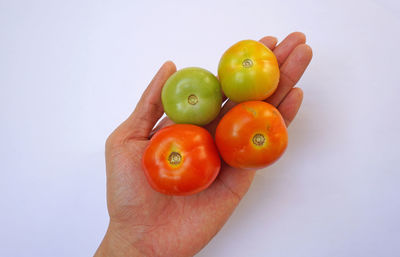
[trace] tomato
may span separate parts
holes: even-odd
[[[235,102],[240,102],[252,100],[264,100],[274,92],[278,86],[280,74],[278,62],[274,54],[271,50],[261,43],[253,40],[243,40],[233,45],[224,53],[219,62],[218,73],[222,89],[226,96]]]
[[[176,123],[186,123],[200,125],[204,125],[212,121],[218,114],[220,112],[222,100],[222,94],[220,84],[218,80],[213,74],[206,70],[201,68],[191,67],[193,68],[185,68],[178,71],[169,78],[163,87],[161,96],[164,110],[168,117]]]
[[[278,110],[270,104],[260,101],[248,101],[237,105],[228,112],[221,120],[217,127],[215,137],[216,143],[220,153],[225,162],[233,167],[246,169],[247,168],[263,168],[277,160],[283,153],[287,146],[288,138],[286,127],[283,119]]]
[[[208,131],[201,127],[188,124],[176,124],[160,130],[153,136],[143,156],[143,166],[147,179],[152,187],[159,192],[170,195],[187,195],[196,193],[208,187],[214,180],[220,171],[221,161],[217,149],[212,137]]]

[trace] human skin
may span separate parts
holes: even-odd
[[[177,257],[192,256],[201,250],[215,235],[223,226],[249,188],[255,175],[255,170],[241,170],[230,167],[226,164],[222,164],[220,174],[211,186],[198,194],[187,196],[174,196],[164,195],[153,190],[148,183],[143,172],[141,159],[150,137],[159,129],[173,123],[167,118],[162,120],[156,128],[153,128],[163,114],[163,110],[160,97],[162,87],[167,79],[177,70],[172,62],[168,61],[162,66],[145,91],[132,114],[107,138],[106,145],[107,203],[110,220],[107,231],[95,255],[96,257],[105,256],[161,256],[165,257],[172,256]],[[277,91],[265,101],[277,107],[285,121],[287,126],[291,123],[300,107],[303,96],[302,89],[294,87],[304,72],[312,58],[312,50],[306,43],[305,35],[295,31],[277,45],[277,38],[268,36],[259,40],[272,50],[276,56],[280,67],[281,76]],[[224,106],[216,120],[206,127],[213,135],[219,119],[236,104],[228,101]]]

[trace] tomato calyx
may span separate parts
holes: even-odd
[[[260,133],[255,134],[252,138],[252,141],[254,145],[259,147],[263,146],[266,142],[266,139],[264,135]]]
[[[251,68],[253,65],[253,61],[250,59],[245,59],[244,61],[243,59],[242,66],[245,68]]]
[[[188,99],[188,103],[192,105],[196,105],[198,102],[198,97],[196,95],[192,94],[190,95],[189,95]]]
[[[171,152],[168,157],[168,163],[172,166],[178,166],[182,161],[182,157],[180,153],[176,152]]]

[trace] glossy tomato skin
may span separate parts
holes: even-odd
[[[143,167],[148,181],[153,189],[161,193],[171,195],[188,195],[197,193],[205,189],[214,181],[220,170],[221,162],[217,149],[212,137],[207,130],[198,126],[187,124],[176,124],[160,130],[153,136],[143,155]]]
[[[228,112],[221,120],[217,127],[215,137],[216,143],[220,153],[225,162],[233,167],[245,169],[257,169],[265,167],[271,164],[281,156],[287,147],[288,137],[287,131],[284,120],[277,109],[268,103],[261,101],[248,101],[237,105]]]
[[[220,84],[217,78],[210,72],[204,69],[195,67],[191,67],[182,69],[174,73],[166,82],[162,90],[161,98],[164,110],[168,117],[176,123],[184,123],[200,125],[204,125],[210,123],[217,116],[220,111],[222,100],[222,93]]]
[[[274,54],[271,50],[261,43],[253,40],[243,40],[230,47],[221,57],[218,69],[218,74],[223,91],[227,97],[236,102],[240,102],[254,100],[264,100],[274,92],[278,86],[280,74],[278,62]]]

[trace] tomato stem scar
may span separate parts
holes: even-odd
[[[193,105],[197,104],[198,100],[197,96],[192,94],[192,96],[191,94],[188,98],[188,103],[192,105]]]
[[[180,164],[181,160],[182,160],[182,156],[179,153],[175,152],[171,152],[168,158],[169,163],[172,165],[176,165]]]
[[[265,143],[266,139],[265,139],[264,135],[260,134],[255,134],[252,139],[252,141],[255,145],[260,146],[261,146]]]
[[[251,59],[244,59],[242,63],[243,67],[248,68],[252,67],[253,65],[253,63]]]

